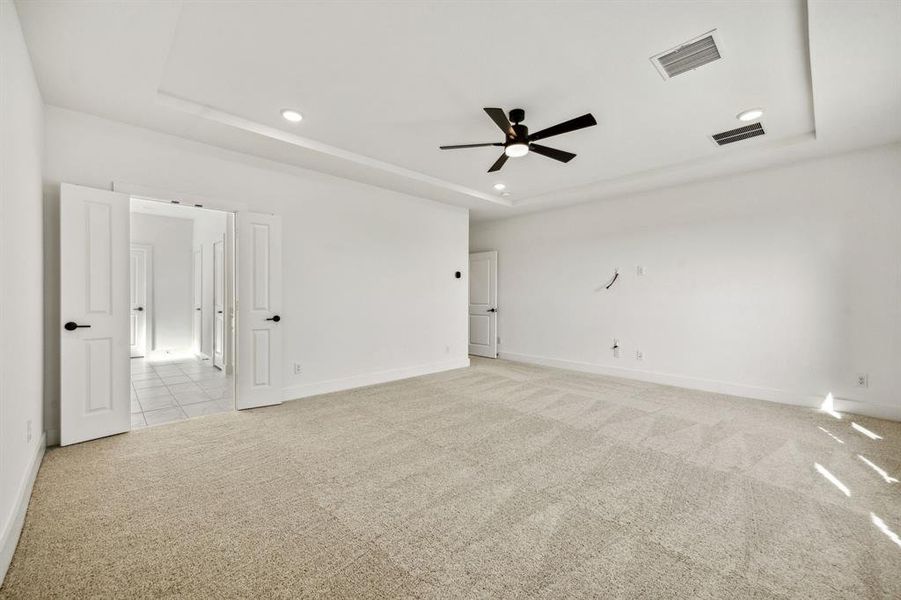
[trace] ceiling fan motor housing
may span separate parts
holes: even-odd
[[[518,124],[519,123],[511,125],[514,133],[514,137],[508,139],[508,144],[519,143],[528,144],[529,142],[528,138],[529,134],[528,128],[524,125]]]

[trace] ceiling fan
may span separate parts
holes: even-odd
[[[483,108],[487,114],[504,133],[507,139],[502,143],[488,143],[440,146],[441,150],[495,146],[504,148],[504,152],[487,172],[494,172],[501,169],[509,157],[522,157],[531,151],[564,163],[568,162],[574,158],[576,154],[541,145],[534,143],[535,141],[596,125],[597,123],[593,115],[589,113],[544,129],[530,135],[526,126],[521,124],[525,117],[525,111],[521,109],[514,109],[509,112],[509,120],[502,108]]]

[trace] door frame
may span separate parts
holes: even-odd
[[[129,199],[133,198],[163,203],[168,203],[198,208],[205,208],[226,213],[227,222],[225,240],[225,301],[226,329],[224,354],[227,374],[234,374],[235,390],[235,399],[234,406],[237,411],[241,393],[239,382],[238,363],[239,331],[240,327],[238,306],[239,276],[238,214],[253,212],[245,202],[217,198],[213,199],[190,192],[180,192],[120,181],[112,181],[112,190],[128,195]],[[214,358],[209,356],[210,362]]]
[[[153,248],[152,244],[136,243],[130,241],[130,251],[135,250],[141,251],[145,257],[145,290],[146,300],[144,309],[145,317],[145,324],[143,357],[146,358],[155,346],[154,330],[153,273]]]

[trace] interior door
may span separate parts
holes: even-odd
[[[243,409],[281,403],[283,371],[282,329],[287,315],[282,314],[282,230],[280,217],[255,213],[238,213],[238,350],[237,354],[238,384],[237,409]]]
[[[123,432],[130,430],[129,357],[130,336],[129,275],[129,197],[123,194],[62,183],[60,203],[60,336],[61,446]]]
[[[192,325],[192,343],[193,351],[197,354],[202,353],[202,327],[203,311],[202,313],[203,272],[202,247],[196,247],[193,251],[193,295],[192,306],[193,312],[192,316],[193,320]]]
[[[213,365],[221,369],[225,369],[225,301],[225,252],[224,239],[214,242],[213,247],[214,269],[213,291],[214,295],[213,344]]]
[[[470,287],[469,302],[469,354],[497,359],[497,251],[490,251],[470,254],[469,283]]]
[[[130,267],[129,272],[130,284],[129,288],[130,304],[130,357],[135,358],[144,357],[147,353],[148,288],[150,253],[147,248],[132,245],[130,249]]]

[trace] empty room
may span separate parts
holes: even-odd
[[[901,0],[498,1],[0,0],[0,598],[607,599],[899,599],[901,593]]]

